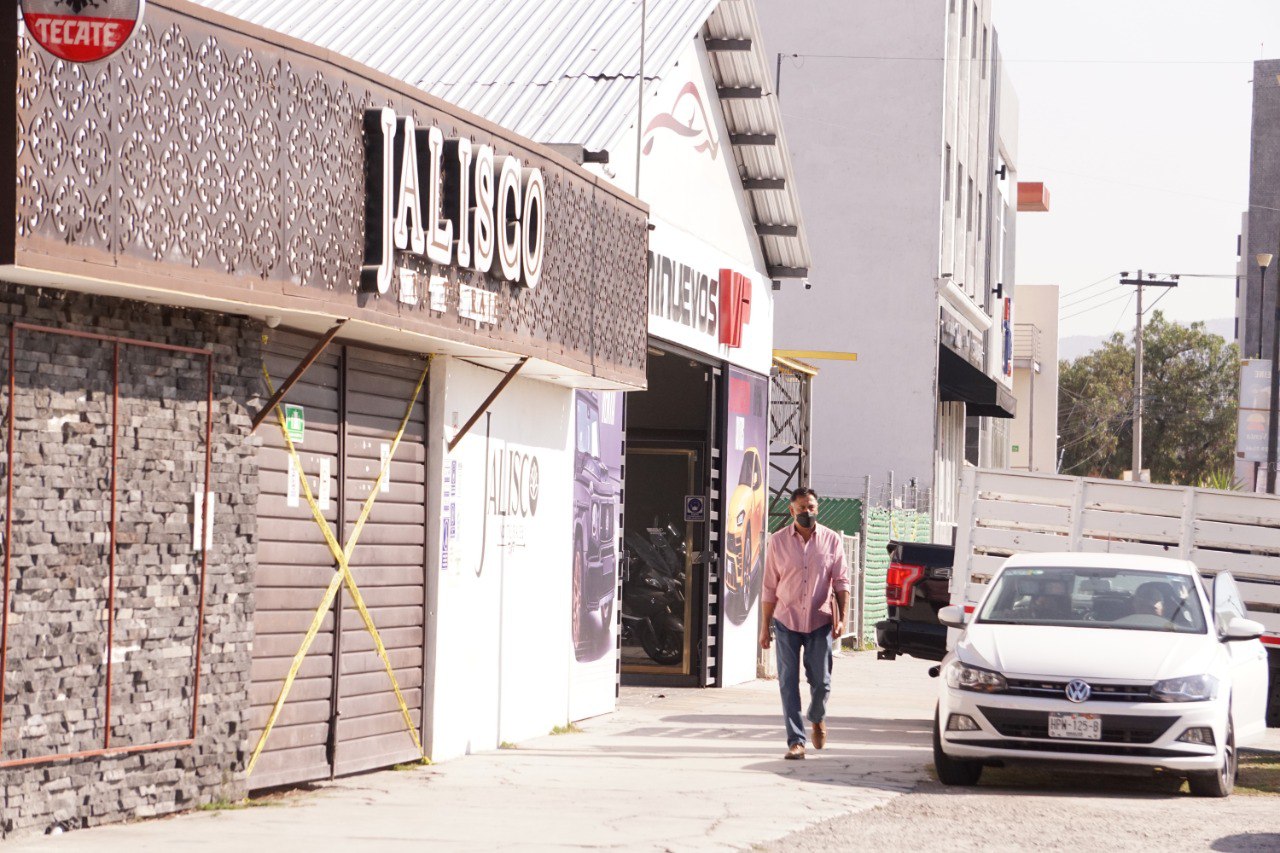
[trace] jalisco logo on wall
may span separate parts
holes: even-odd
[[[676,322],[699,332],[705,333],[720,343],[734,348],[741,347],[743,326],[750,320],[752,282],[749,277],[729,269],[720,269],[717,274],[710,274],[650,250],[649,255],[649,311],[651,315]]]
[[[112,55],[125,45],[131,36],[140,26],[146,0],[20,0],[24,23],[35,41],[59,59],[81,63],[100,61]]]
[[[398,117],[390,107],[364,111],[366,157],[369,166],[364,259],[361,271],[361,290],[385,294],[391,287],[395,266],[395,249],[407,251],[442,265],[454,264],[488,274],[495,264],[500,277],[533,289],[542,275],[546,237],[545,184],[540,168],[525,168],[517,156],[495,157],[492,145],[475,146],[464,137],[445,139],[439,127],[417,128],[413,117]]]

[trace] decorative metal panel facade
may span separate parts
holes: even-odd
[[[290,307],[360,319],[460,342],[541,358],[602,378],[643,385],[645,355],[647,214],[637,201],[527,141],[364,67],[178,0],[150,2],[143,28],[123,50],[102,64],[78,65],[58,61],[17,31],[17,65],[0,71],[15,77],[16,157],[4,164],[16,177],[16,227],[12,247],[0,250],[23,268],[48,269],[115,281],[163,280],[163,287],[267,306]],[[396,288],[381,297],[358,291],[368,182],[362,122],[364,110],[386,105],[423,127],[438,126],[446,137],[464,137],[541,169],[546,181],[546,260],[542,283],[532,290],[507,284],[496,277],[401,254],[397,265],[414,273],[413,297],[406,303]],[[460,285],[490,290],[496,297],[492,324],[460,316]],[[428,282],[447,282],[445,303],[428,299]]]

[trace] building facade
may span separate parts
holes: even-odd
[[[626,681],[705,686],[729,685],[754,678],[768,501],[768,379],[772,363],[774,286],[809,274],[809,256],[793,171],[776,99],[769,92],[771,70],[752,2],[708,0],[604,4],[573,0],[519,0],[407,10],[392,0],[377,0],[358,9],[339,0],[270,4],[239,0],[203,0],[208,4],[365,62],[563,152],[604,181],[639,197],[649,207],[647,388],[618,400],[585,396],[580,402],[582,470],[574,555],[586,578],[603,561],[616,558],[621,582],[618,608],[605,607],[594,581],[583,581],[577,631],[578,666],[619,666]],[[606,531],[595,521],[605,468],[616,483],[620,522]],[[360,22],[395,15],[396,32],[371,40]],[[625,422],[625,430],[608,430],[608,412]]]
[[[154,0],[121,52],[93,66],[55,59],[10,15],[0,36],[17,61],[3,66],[0,113],[19,141],[0,160],[14,210],[0,233],[0,315],[4,322],[3,582],[0,597],[0,834],[70,828],[241,798],[247,790],[319,779],[420,758],[446,758],[543,733],[586,708],[612,706],[617,674],[578,668],[572,542],[579,460],[578,396],[645,387],[648,211],[633,197],[550,149],[350,59],[181,0]],[[613,607],[613,577],[598,577],[595,610]],[[616,574],[616,565],[596,559],[599,574]]]
[[[1014,324],[1013,363],[1013,389],[1017,404],[1017,414],[1011,425],[1009,464],[1010,469],[1044,473],[1057,473],[1059,457],[1058,450],[1059,370],[1058,347],[1059,290],[1057,285],[1016,285],[1015,302],[1018,308],[1017,320]]]
[[[999,44],[987,0],[917,0],[852,3],[761,1],[760,14],[770,50],[780,54],[777,88],[790,135],[800,191],[805,198],[814,256],[811,288],[783,292],[777,302],[777,340],[781,349],[857,352],[857,362],[833,362],[823,367],[823,391],[814,408],[814,482],[820,493],[861,498],[868,477],[933,488],[936,538],[949,540],[963,465],[1004,466],[1009,456],[1008,420],[1014,415],[1010,343],[1017,177],[1017,101],[1000,60]]]
[[[1244,215],[1238,244],[1236,337],[1243,359],[1260,359],[1269,364],[1272,343],[1277,332],[1275,316],[1280,299],[1280,123],[1280,58],[1256,61],[1253,68],[1253,100],[1251,134],[1249,208]],[[1236,478],[1247,489],[1265,490],[1268,428],[1265,398],[1253,394],[1251,400],[1242,400],[1237,440]],[[1253,377],[1247,386],[1269,396],[1264,377]],[[1269,267],[1263,272],[1258,263],[1258,255],[1270,255]]]

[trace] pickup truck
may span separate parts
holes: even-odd
[[[938,611],[951,603],[950,585],[955,552],[952,546],[891,541],[888,546],[890,561],[886,579],[887,618],[875,625],[879,659],[892,660],[901,654],[940,662],[947,650],[947,628],[938,621]]]
[[[891,563],[886,579],[889,618],[875,626],[881,658],[891,660],[900,654],[940,661],[954,640],[938,622],[937,611],[948,603],[972,612],[996,569],[1013,554],[1063,551],[1172,557],[1191,560],[1208,581],[1220,570],[1233,574],[1250,617],[1267,628],[1262,640],[1269,654],[1270,682],[1266,724],[1280,728],[1280,496],[998,470],[966,469],[962,475],[955,548],[891,542]],[[945,576],[949,588],[945,597],[940,588]]]

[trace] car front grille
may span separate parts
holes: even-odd
[[[1112,744],[1151,744],[1164,734],[1177,720],[1177,716],[1150,716],[1103,714],[1101,718],[1101,742]],[[1048,739],[1048,712],[978,706],[979,710],[997,732],[1006,737],[1029,739]]]
[[[1091,692],[1089,701],[1142,702],[1154,702],[1160,700],[1153,696],[1150,684],[1102,684],[1090,683]],[[1007,688],[1005,692],[1010,695],[1050,698],[1064,698],[1067,681],[1048,679],[1007,679]]]

